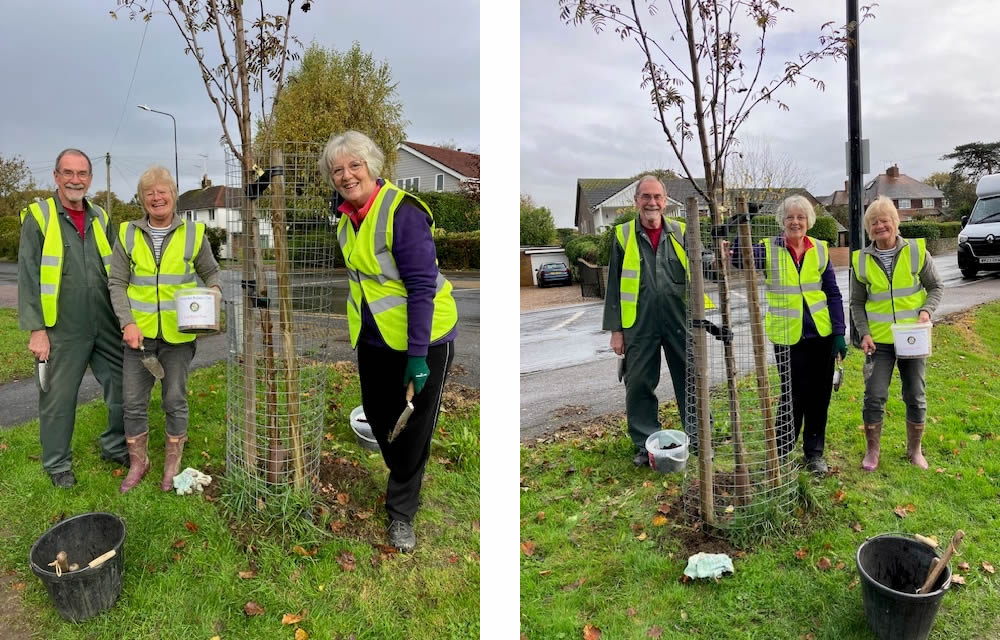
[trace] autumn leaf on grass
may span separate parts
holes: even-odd
[[[848,586],[849,591],[850,590],[854,590],[852,589],[856,588],[859,583],[859,580],[856,576]]]
[[[336,498],[337,502],[342,505],[346,505],[350,502],[350,498],[349,494],[345,493],[337,493]]]
[[[371,511],[361,511],[354,514],[355,518],[362,520],[366,520],[375,514]]]
[[[583,630],[583,640],[599,640],[602,636],[602,631],[597,627],[588,623],[585,626]]]
[[[345,528],[347,524],[346,521],[340,520],[330,522],[330,527],[332,531],[336,533],[339,532]]]
[[[539,511],[536,515],[536,521],[539,522],[543,522],[545,519],[546,515],[544,511]]]
[[[667,519],[662,515],[655,515],[652,520],[652,524],[657,527],[663,526],[667,524]]]
[[[243,610],[246,616],[256,616],[264,614],[265,612],[264,608],[259,605],[256,601],[249,601],[244,605]]]
[[[662,514],[667,515],[671,512],[671,506],[666,503],[662,503],[657,506],[657,511]]]
[[[846,568],[846,564],[842,561],[838,561],[835,567],[838,570],[842,570]]]
[[[959,570],[963,572],[967,572],[970,570],[970,566],[968,562],[962,562],[957,565],[958,570]]]
[[[636,609],[632,607],[629,607],[626,612],[627,616],[630,617],[635,617],[638,613]]]
[[[185,547],[186,543],[187,542],[181,539],[177,539],[172,545],[173,548],[177,549],[181,549]]]
[[[300,628],[296,628],[294,638],[294,640],[308,640],[309,636],[307,632]]]
[[[843,490],[839,489],[833,493],[832,497],[833,503],[840,503],[844,501],[846,494]]]
[[[282,618],[282,625],[289,625],[296,624],[305,618],[307,610],[303,609],[297,614],[285,613]]]
[[[984,561],[981,566],[986,571],[991,574],[995,574],[995,570],[992,564],[989,563]]]
[[[111,472],[112,476],[117,478],[118,477],[122,476],[124,474],[124,470],[121,468],[116,468]]]
[[[908,514],[906,509],[902,506],[898,506],[892,510],[898,517],[902,518],[906,518]]]
[[[24,590],[26,586],[25,582],[14,582],[12,585],[12,589],[15,591],[22,591]]]
[[[533,556],[535,549],[535,543],[530,541],[525,541],[521,543],[521,550],[524,555],[529,557]]]
[[[639,535],[635,536],[635,539],[639,541],[645,541],[648,537],[647,533],[644,531],[639,534]]]
[[[655,625],[649,629],[647,633],[647,637],[657,639],[661,638],[663,634],[663,629],[660,627]]]
[[[199,527],[194,523],[190,521],[186,521],[188,522],[185,522],[185,527],[192,533],[196,533],[199,529]]]
[[[314,547],[310,550],[307,551],[306,549],[299,545],[294,545],[292,551],[296,554],[305,557],[311,557],[315,556],[318,552],[318,547]]]
[[[823,571],[829,570],[831,568],[832,564],[830,560],[824,556],[819,559],[817,563],[817,568]]]
[[[951,578],[952,584],[957,584],[966,585],[966,579],[962,576],[957,574],[953,574]]]
[[[801,548],[797,550],[794,554],[797,559],[801,560],[805,559],[808,554],[808,553],[807,549],[803,548]]]
[[[337,555],[337,561],[338,563],[344,571],[354,571],[356,567],[356,559],[353,553],[348,551],[343,551]]]
[[[850,528],[856,532],[861,532],[863,528],[861,524],[858,522],[853,523]]]
[[[247,571],[242,571],[238,572],[238,577],[245,580],[248,579],[254,579],[257,575],[257,570],[249,570]]]

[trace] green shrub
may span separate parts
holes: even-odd
[[[957,221],[952,222],[944,222],[938,223],[940,233],[939,238],[954,238],[958,236],[962,226],[961,222]]]
[[[596,235],[586,234],[572,239],[564,248],[571,266],[574,268],[577,266],[577,261],[581,258],[593,264],[607,264],[608,254],[600,255],[600,249],[601,237]]]
[[[809,235],[818,239],[827,241],[830,246],[836,246],[838,239],[837,223],[835,219],[829,216],[817,216],[814,226],[809,231]]]
[[[224,228],[210,227],[206,227],[205,234],[206,239],[209,241],[212,253],[217,262],[221,260],[221,247],[226,243],[226,231]]]
[[[899,234],[905,238],[918,238],[935,239],[940,237],[940,233],[939,224],[935,222],[915,221],[909,221],[899,223]]]
[[[343,265],[335,229],[327,225],[308,232],[299,232],[289,238],[289,261],[296,267],[319,268],[329,268]]]
[[[769,214],[764,214],[755,216],[751,218],[751,232],[754,242],[767,238],[777,236],[783,234],[783,228],[778,223],[774,216]]]
[[[0,257],[16,260],[18,251],[21,227],[20,220],[18,215],[0,217]]]
[[[480,269],[480,231],[471,231],[469,232],[439,233],[435,235],[434,239],[436,247],[439,269]]]
[[[558,228],[556,229],[559,245],[564,247],[573,237],[580,235],[576,228]]]
[[[607,265],[610,255],[611,244],[614,239],[616,226],[634,219],[637,215],[637,211],[633,206],[623,210],[615,219],[611,225],[601,234],[597,250],[597,261],[586,258],[591,263],[603,265]],[[575,258],[571,258],[571,263],[575,265],[576,261]]]
[[[432,212],[436,227],[451,232],[471,232],[480,230],[480,213],[479,204],[473,200],[460,193],[448,192],[420,192],[415,194],[429,206]]]

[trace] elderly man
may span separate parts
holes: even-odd
[[[660,349],[664,352],[674,389],[682,424],[686,424],[686,319],[688,260],[684,248],[684,224],[663,218],[667,200],[665,186],[656,176],[646,175],[639,180],[634,197],[638,214],[637,219],[615,226],[615,240],[611,245],[603,329],[612,331],[610,345],[615,354],[624,355],[624,375],[628,432],[637,451],[633,461],[636,466],[649,464],[645,445],[647,437],[661,428],[658,417],[658,402],[655,391],[660,379]]]
[[[79,388],[88,365],[101,385],[108,410],[108,426],[99,439],[102,458],[128,466],[123,426],[121,333],[108,293],[108,272],[114,236],[108,233],[109,216],[103,209],[85,198],[92,180],[92,165],[86,154],[76,149],[66,149],[57,156],[53,177],[57,187],[54,197],[30,205],[20,212],[22,226],[19,249],[18,298],[20,328],[31,332],[28,347],[39,362],[39,409],[42,464],[56,487],[67,488],[74,485],[71,444]]]

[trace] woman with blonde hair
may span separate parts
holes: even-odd
[[[905,239],[898,235],[899,217],[896,208],[889,198],[881,196],[869,205],[864,216],[864,226],[872,242],[862,250],[852,253],[853,277],[850,302],[853,320],[861,338],[861,348],[871,364],[871,373],[866,378],[863,414],[867,450],[861,464],[864,470],[871,471],[878,467],[884,410],[893,369],[899,368],[903,400],[906,406],[906,453],[910,462],[923,470],[929,467],[920,447],[926,423],[925,359],[897,359],[891,328],[891,324],[929,323],[943,295],[943,287],[923,238]]]

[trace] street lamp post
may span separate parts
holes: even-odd
[[[178,185],[178,191],[179,189],[179,170],[177,150],[177,136],[176,121],[173,115],[169,113],[156,110],[151,108],[147,105],[139,104],[137,107],[144,110],[168,116],[172,119],[173,123],[175,158],[175,181]]]

